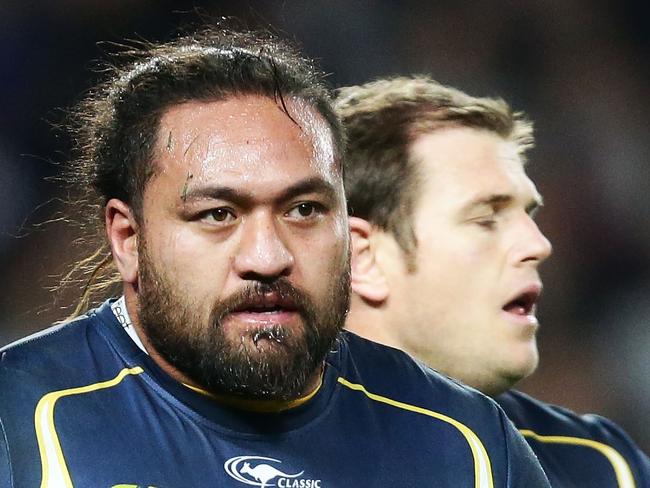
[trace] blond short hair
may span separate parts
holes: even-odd
[[[411,157],[410,148],[419,136],[447,127],[467,127],[490,131],[515,144],[519,154],[525,161],[525,154],[534,144],[532,123],[520,112],[514,112],[506,102],[499,98],[480,98],[471,96],[461,91],[441,84],[426,76],[379,79],[362,85],[340,88],[334,105],[345,127],[348,141],[345,162],[345,182],[349,215],[361,217],[383,230],[392,234],[407,256],[413,256],[417,243],[412,226],[412,215],[419,189],[418,163]]]

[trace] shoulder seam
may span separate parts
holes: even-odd
[[[34,417],[36,434],[42,469],[42,486],[52,486],[72,488],[73,484],[70,478],[66,461],[63,453],[54,422],[54,410],[57,402],[60,398],[93,392],[104,389],[113,387],[121,383],[124,378],[131,375],[138,375],[143,373],[143,369],[139,366],[131,368],[123,368],[113,379],[97,382],[84,386],[49,392],[42,397],[37,404]]]
[[[603,455],[609,462],[613,470],[620,488],[635,488],[636,484],[629,464],[623,455],[615,448],[607,444],[591,439],[568,436],[561,436],[541,435],[529,429],[518,429],[523,436],[534,439],[542,443],[571,445],[591,448]]]
[[[11,460],[11,454],[9,448],[9,444],[3,422],[0,416],[0,433],[2,434],[3,444],[5,447],[7,458],[7,465],[9,472],[8,472],[10,487],[14,487],[13,478],[13,472]]]
[[[464,424],[453,418],[435,411],[421,407],[409,404],[384,396],[369,392],[363,385],[356,383],[352,383],[341,377],[338,377],[337,381],[344,386],[352,390],[361,392],[369,399],[411,412],[431,417],[451,425],[459,431],[467,443],[471,451],[474,464],[475,476],[475,488],[494,488],[493,476],[490,457],[482,442],[476,433]]]
[[[505,471],[506,473],[506,486],[510,486],[510,482],[512,474],[511,471],[511,466],[509,461],[510,457],[509,450],[510,452],[510,445],[508,441],[508,436],[506,430],[506,422],[510,422],[509,421],[505,413],[497,406],[496,410],[497,410],[499,416],[501,427],[502,432],[505,442],[504,441],[505,448],[504,446],[506,456],[505,457],[507,466]]]

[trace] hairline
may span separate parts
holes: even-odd
[[[144,163],[147,168],[147,175],[143,183],[141,195],[137,195],[131,202],[126,202],[133,210],[134,216],[140,225],[144,223],[142,212],[145,193],[152,179],[158,175],[160,170],[160,152],[164,150],[165,141],[162,124],[165,117],[173,109],[191,104],[206,104],[219,103],[249,97],[257,97],[269,100],[275,104],[291,121],[299,125],[301,132],[301,137],[306,136],[310,142],[314,158],[318,158],[317,130],[306,129],[295,121],[291,114],[286,112],[282,104],[270,95],[252,90],[244,90],[240,89],[225,93],[221,96],[198,97],[171,103],[159,109],[155,122],[152,128],[154,137],[153,144],[147,159]],[[295,108],[299,110],[305,107],[312,111],[314,115],[318,117],[328,133],[328,142],[332,150],[332,161],[333,168],[342,178],[343,170],[343,158],[342,153],[345,149],[337,144],[334,128],[327,118],[312,101],[302,95],[289,93],[287,97],[294,107],[297,102],[305,106]]]
[[[422,202],[424,177],[422,168],[425,163],[422,157],[414,154],[414,147],[422,138],[448,130],[465,129],[495,135],[501,142],[513,145],[519,157],[519,161],[523,168],[527,167],[528,160],[525,156],[526,147],[520,148],[513,136],[514,128],[506,135],[493,128],[464,123],[457,120],[452,121],[444,120],[433,123],[432,127],[409,130],[410,138],[406,146],[406,157],[405,166],[412,180],[411,195],[400,195],[400,201],[408,201],[406,216],[413,240],[412,246],[405,248],[396,234],[396,229],[390,228],[381,230],[390,234],[397,242],[404,255],[407,265],[407,269],[411,272],[416,270],[415,260],[418,252],[418,237],[416,233],[414,218]]]
[[[413,154],[413,147],[420,138],[451,128],[467,128],[495,135],[502,141],[513,145],[524,168],[527,162],[526,154],[533,145],[532,124],[519,112],[514,112],[505,100],[470,96],[457,89],[446,87],[425,76],[417,76],[412,78],[398,77],[378,80],[359,86],[342,88],[336,103],[344,106],[338,111],[343,114],[344,126],[349,116],[354,120],[355,125],[366,116],[380,119],[403,106],[406,114],[405,119],[393,126],[405,136],[404,144],[394,144],[385,149],[403,154],[403,170],[409,181],[398,194],[397,206],[390,210],[385,218],[375,221],[374,217],[380,217],[372,210],[379,207],[376,198],[369,209],[368,216],[371,224],[392,236],[403,251],[409,270],[415,271],[415,257],[418,247],[413,218],[421,200],[423,178],[421,173],[422,161]],[[361,152],[377,155],[383,148],[361,143]],[[393,221],[401,215],[408,221],[400,226]],[[417,92],[418,83],[426,89],[421,92]],[[375,131],[382,124],[376,124]],[[345,114],[346,108],[351,114]]]

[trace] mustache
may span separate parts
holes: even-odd
[[[307,318],[312,315],[313,307],[312,301],[306,293],[293,285],[285,278],[280,278],[272,282],[252,282],[221,301],[217,309],[213,310],[213,319],[212,323],[218,324],[229,314],[247,307],[252,306],[263,301],[265,297],[271,294],[281,303],[290,303],[292,308],[300,314],[303,318]]]

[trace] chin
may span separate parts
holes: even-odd
[[[501,355],[501,361],[492,364],[495,366],[492,376],[484,387],[479,389],[490,396],[495,396],[504,392],[515,386],[518,382],[529,376],[536,370],[539,361],[539,357],[535,341],[534,340],[524,345],[520,344],[511,347]]]
[[[495,397],[513,388],[517,383],[525,378],[534,371],[534,367],[532,370],[523,368],[518,370],[510,368],[511,369],[503,370],[481,384],[474,386],[481,392],[491,397]]]
[[[512,383],[510,387],[534,373],[538,366],[539,362],[539,355],[536,347],[534,344],[522,352],[518,357],[513,357],[511,363],[504,368],[504,375],[509,383]]]

